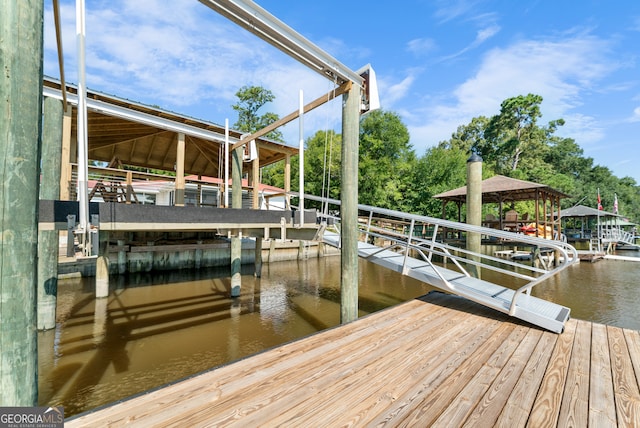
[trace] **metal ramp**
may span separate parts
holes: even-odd
[[[579,261],[577,251],[571,246],[561,241],[555,241],[443,220],[366,206],[359,206],[360,214],[369,211],[369,215],[360,217],[359,225],[362,239],[358,244],[358,253],[360,257],[443,290],[463,297],[554,332],[561,333],[570,315],[571,309],[530,295],[532,288],[551,276]],[[490,242],[499,242],[524,248],[530,247],[533,261],[530,265],[504,259],[488,254],[475,253],[442,238],[456,233],[458,237],[477,232]],[[322,238],[325,243],[340,248],[339,223],[336,228],[325,231]],[[542,248],[546,254],[554,254],[553,263],[536,263],[535,256],[541,253]],[[481,279],[486,272],[487,279]]]
[[[433,265],[412,257],[407,257],[403,254],[362,242],[358,242],[358,255],[369,261],[449,292],[455,294],[505,313],[509,313],[516,291],[496,284],[469,276],[446,268]],[[565,322],[569,319],[570,309],[560,305],[523,293],[515,302],[515,309],[512,316],[557,333],[563,332]],[[324,242],[335,247],[340,247],[340,234],[325,231]]]

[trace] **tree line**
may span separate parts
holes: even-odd
[[[633,222],[640,222],[640,187],[632,177],[617,178],[609,168],[596,164],[573,139],[556,135],[557,129],[565,124],[561,118],[540,124],[542,97],[533,93],[505,99],[501,104],[500,111],[491,117],[480,116],[474,118],[467,124],[460,125],[450,138],[429,148],[421,155],[417,155],[412,145],[408,129],[396,112],[376,109],[361,118],[359,141],[359,203],[429,216],[440,217],[442,213],[442,202],[432,198],[436,194],[466,185],[466,162],[473,151],[483,158],[483,177],[487,178],[497,174],[547,185],[572,197],[561,200],[563,209],[579,204],[596,208],[598,192],[605,211],[613,212],[614,196],[618,199],[619,213]],[[305,141],[305,193],[340,199],[340,167],[341,135],[332,130],[318,131]],[[253,132],[279,118],[272,113],[258,115],[258,111],[267,103],[274,100],[271,92],[261,87],[243,87],[236,95],[240,101],[232,107],[239,112],[239,119],[234,126],[239,130]],[[263,169],[262,182],[283,188],[284,164],[275,164]],[[297,191],[298,158],[292,158],[292,190]],[[515,207],[520,213],[533,212],[533,202],[518,202]],[[448,218],[457,219],[457,210],[449,204]],[[282,134],[274,134],[269,137],[281,141]]]

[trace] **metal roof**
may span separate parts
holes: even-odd
[[[570,196],[546,185],[512,178],[500,175],[497,175],[482,181],[482,195],[483,203],[494,203],[528,200],[535,200],[537,195],[541,193],[561,198],[566,198]],[[466,202],[467,186],[463,186],[452,190],[435,195],[434,198],[450,201]]]
[[[598,216],[603,217],[622,217],[616,214],[582,205],[577,205],[570,208],[565,209],[561,211],[561,218],[572,217],[596,217]]]

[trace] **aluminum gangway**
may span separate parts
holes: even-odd
[[[429,217],[363,205],[359,205],[359,227],[361,238],[358,243],[358,255],[367,260],[421,281],[450,293],[458,295],[554,332],[561,333],[570,315],[570,308],[533,296],[531,291],[549,278],[579,261],[577,251],[570,245],[562,241],[552,240]],[[531,259],[528,263],[497,257],[490,251],[473,252],[465,248],[466,237],[471,234],[480,234],[485,243],[484,248],[495,247],[499,245],[530,249]],[[322,241],[330,245],[340,248],[340,231],[339,216],[322,214],[327,220],[327,227],[323,229]],[[325,206],[341,204],[339,200],[329,200],[308,195],[304,199],[322,201]]]
[[[624,230],[620,227],[602,227],[600,231],[600,239],[603,245],[609,253],[610,247],[618,245],[625,245],[627,248],[640,249],[640,245],[636,244],[636,238],[634,234]]]

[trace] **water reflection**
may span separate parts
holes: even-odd
[[[93,299],[93,281],[89,279],[63,280],[59,285],[57,328],[39,335],[39,400],[42,405],[64,405],[66,415],[72,415],[200,372],[336,325],[340,318],[340,261],[338,256],[297,262],[274,263],[263,266],[262,278],[254,278],[251,269],[243,272],[241,297],[230,299],[230,283],[227,270],[201,270],[197,272],[179,272],[123,276],[114,280],[108,299]],[[431,287],[383,268],[361,262],[360,313],[365,314],[426,294]]]

